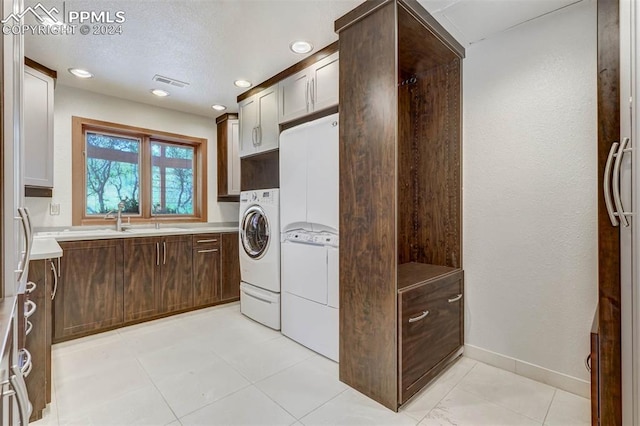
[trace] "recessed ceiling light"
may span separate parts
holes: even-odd
[[[92,73],[86,70],[77,68],[69,68],[68,71],[76,77],[85,79],[94,77]]]
[[[218,104],[214,104],[216,105],[212,105],[212,108],[217,111],[222,111],[226,110],[226,106]]]
[[[251,86],[252,84],[252,83],[246,80],[243,80],[242,79],[234,81],[234,85],[241,88],[247,88]]]
[[[290,50],[295,53],[302,54],[308,53],[312,51],[314,46],[310,43],[306,41],[300,40],[298,40],[293,42],[289,45]]]
[[[165,97],[169,96],[169,92],[159,89],[152,89],[151,92],[153,94],[156,96],[161,97]]]

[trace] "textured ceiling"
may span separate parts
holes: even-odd
[[[232,82],[240,77],[258,84],[305,57],[289,51],[289,43],[296,39],[304,39],[312,42],[317,49],[323,47],[338,39],[332,28],[335,20],[362,2],[357,0],[68,0],[42,0],[44,7],[80,11],[124,11],[127,20],[122,24],[122,35],[26,35],[25,52],[30,58],[58,71],[59,83],[113,96],[210,117],[222,114],[211,109],[213,103],[225,104],[230,112],[237,111],[236,96],[247,89],[237,89]],[[467,46],[521,23],[571,4],[577,0],[419,0],[461,43]],[[186,88],[176,88],[153,82],[152,78],[156,73],[190,83]],[[87,68],[96,75],[94,79],[80,80],[66,72],[69,67]],[[171,96],[161,99],[149,94],[152,87],[169,90]],[[37,4],[36,0],[25,0],[27,6]]]

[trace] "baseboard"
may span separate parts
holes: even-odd
[[[590,382],[580,379],[536,365],[507,356],[484,349],[473,345],[465,344],[464,349],[464,355],[470,358],[514,373],[555,387],[585,398],[590,398]]]

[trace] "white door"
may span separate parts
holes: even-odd
[[[53,163],[52,159],[53,153],[53,82],[52,78],[36,70],[25,67],[24,80],[24,126],[25,158],[29,160],[25,162],[25,185],[48,187],[53,187]]]
[[[228,136],[227,134],[228,147],[227,151],[228,155],[228,164],[227,168],[228,178],[228,194],[233,195],[239,195],[241,190],[240,181],[240,167],[239,142],[239,120],[228,120]]]
[[[339,89],[339,65],[338,52],[337,52],[318,62],[314,67],[311,84],[311,95],[314,111],[318,111],[333,106],[338,105]]]
[[[258,112],[258,135],[257,152],[264,152],[273,150],[278,148],[279,131],[278,114],[278,94],[276,85],[257,94]]]
[[[241,158],[254,154],[256,152],[257,134],[257,104],[255,96],[252,96],[239,103],[239,154]]]
[[[280,160],[280,223],[282,232],[292,229],[300,228],[302,223],[307,222],[307,152],[306,131],[305,127],[297,127],[283,131],[280,137],[280,146],[279,150]]]
[[[279,83],[280,100],[279,111],[279,122],[283,123],[305,115],[309,112],[310,101],[309,96],[309,68],[302,71],[287,78]]]
[[[315,121],[313,126],[309,127],[306,139],[308,145],[307,158],[307,190],[308,194],[307,203],[307,221],[327,227],[334,232],[338,232],[339,213],[338,208],[339,174],[339,153],[338,114],[334,114]]]

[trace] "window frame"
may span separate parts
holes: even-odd
[[[81,117],[72,116],[72,225],[95,225],[112,224],[113,220],[99,216],[86,214],[86,163],[85,159],[86,137],[86,132],[95,132],[117,136],[140,139],[140,214],[122,214],[132,223],[179,222],[207,222],[207,139],[194,137]],[[194,151],[193,165],[194,187],[194,213],[190,215],[184,215],[162,214],[152,215],[152,188],[151,145],[153,141],[193,147]]]

